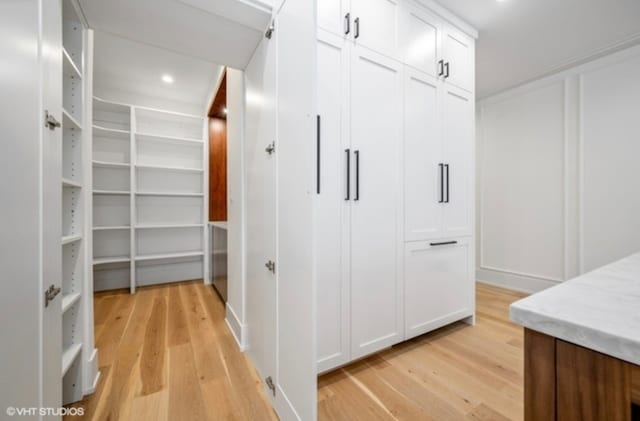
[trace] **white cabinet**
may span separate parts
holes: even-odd
[[[319,28],[321,28],[334,34],[342,36],[348,36],[351,32],[350,30],[351,16],[349,12],[350,4],[350,0],[317,0],[317,19]]]
[[[351,86],[352,206],[351,288],[352,300],[352,357],[357,358],[397,342],[402,336],[400,286],[397,274],[397,261],[398,161],[398,155],[402,130],[401,75],[401,64],[363,48],[355,47],[352,56]]]
[[[353,38],[356,44],[364,46],[372,50],[392,58],[398,58],[398,34],[400,7],[398,0],[351,0],[351,16],[353,20]]]
[[[404,63],[431,76],[436,76],[439,70],[438,65],[441,54],[441,25],[439,19],[425,10],[408,2],[402,10],[400,27],[401,29],[400,36],[401,58]]]
[[[349,260],[349,227],[350,203],[344,200],[346,192],[346,160],[345,149],[349,148],[348,139],[348,108],[344,106],[348,101],[348,71],[349,51],[346,44],[340,36],[319,30],[317,49],[318,77],[317,81],[318,115],[318,145],[320,153],[315,216],[317,229],[315,235],[317,253],[316,262],[318,314],[317,318],[318,336],[318,368],[320,372],[345,363],[349,360],[350,350],[350,326],[349,311],[350,307]]]
[[[407,69],[405,79],[404,179],[405,193],[404,197],[405,211],[405,241],[411,241],[472,235],[473,181],[474,119],[472,98],[463,92],[418,72]]]
[[[405,290],[404,294],[406,339],[431,331],[452,322],[472,315],[474,310],[473,301],[473,267],[471,244],[470,238],[464,238],[440,242],[413,242],[405,244]]]
[[[428,10],[406,0],[320,0],[317,58],[318,158],[315,211],[315,236],[318,321],[318,371],[323,372],[400,342],[408,335],[416,335],[473,314],[473,264],[472,246],[474,96],[450,81],[467,86],[464,75],[451,78],[452,62],[447,62],[446,51],[453,50],[451,60],[464,53],[473,79],[473,39],[465,52],[445,45],[445,33],[464,40],[444,20]]]
[[[445,199],[443,217],[443,235],[447,237],[472,235],[473,190],[474,154],[474,102],[472,97],[462,91],[446,86],[442,95],[443,129],[443,160],[445,164]]]
[[[470,92],[475,91],[474,87],[475,83],[475,58],[474,47],[475,41],[470,37],[450,27],[444,31],[442,44],[443,50],[443,57],[445,69],[445,80],[449,83]]]

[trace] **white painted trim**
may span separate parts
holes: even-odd
[[[416,2],[429,9],[433,12],[438,15],[449,23],[473,38],[478,39],[478,30],[468,23],[450,11],[434,0],[413,0]]]
[[[568,279],[569,266],[569,178],[569,123],[568,118],[571,106],[569,102],[570,98],[570,85],[566,77],[563,82],[563,276],[564,280]]]
[[[487,269],[477,269],[476,274],[476,282],[496,286],[507,289],[528,293],[535,293],[557,285],[560,283],[554,281],[535,278],[520,275],[501,272],[497,272]]]
[[[578,219],[579,223],[578,238],[578,264],[580,273],[584,273],[585,269],[584,260],[584,252],[585,248],[584,239],[584,211],[585,207],[584,200],[584,187],[585,183],[584,178],[584,129],[583,125],[584,119],[584,106],[583,102],[584,94],[584,82],[582,73],[578,78],[578,99],[577,103],[578,111],[578,183]]]
[[[279,398],[275,399],[275,406],[277,410],[278,417],[282,420],[298,420],[302,421],[302,419],[299,415],[295,410],[284,390],[277,383],[277,393],[279,396]]]
[[[493,267],[485,265],[480,265],[477,270],[483,270],[501,273],[509,275],[524,277],[548,282],[559,283],[563,282],[563,280],[559,278],[541,275],[530,273],[512,270]]]
[[[247,330],[245,325],[241,323],[231,305],[228,302],[226,305],[225,317],[225,321],[238,345],[241,352],[245,352],[247,349],[246,342],[246,332]]]

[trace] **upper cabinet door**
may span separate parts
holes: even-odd
[[[317,18],[319,27],[337,35],[348,36],[352,34],[353,26],[353,19],[350,14],[348,16],[350,5],[350,0],[317,0],[317,6],[318,16]]]
[[[473,186],[474,152],[474,107],[473,96],[455,88],[445,87],[443,94],[443,142],[445,170],[445,209],[443,215],[443,236],[447,237],[472,235]]]
[[[446,30],[443,37],[444,61],[448,64],[448,68],[445,73],[446,77],[446,82],[470,92],[474,92],[475,80],[474,81],[475,69],[475,41],[470,37],[451,28]]]
[[[405,73],[404,140],[404,219],[405,241],[414,241],[441,237],[442,216],[444,204],[442,170],[443,170],[441,124],[439,101],[442,83],[435,78],[412,69],[407,68]]]
[[[353,34],[352,38],[358,45],[362,45],[374,51],[395,59],[399,59],[398,43],[399,35],[398,33],[400,9],[398,0],[352,0],[351,12],[351,16],[353,20]]]
[[[438,76],[438,62],[440,54],[440,43],[439,39],[440,33],[439,19],[420,8],[406,2],[402,10],[400,36],[401,60],[408,65],[432,76]]]

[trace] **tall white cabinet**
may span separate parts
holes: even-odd
[[[431,9],[410,0],[329,0],[318,2],[318,173],[316,203],[316,270],[318,294],[318,371],[323,372],[402,341],[460,319],[471,321],[474,313],[473,243],[474,71],[474,45],[476,32],[443,9]]]

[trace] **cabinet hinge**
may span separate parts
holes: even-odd
[[[45,127],[49,128],[50,130],[54,130],[55,128],[59,128],[61,127],[61,123],[51,114],[46,109],[45,112]]]
[[[271,376],[269,376],[265,378],[265,382],[267,386],[272,392],[272,393],[275,398],[276,392],[276,390],[275,385]]]
[[[275,262],[274,262],[270,260],[269,261],[265,263],[265,267],[271,272],[275,274]]]
[[[265,36],[267,39],[271,39],[274,31],[275,31],[275,24],[273,20],[265,32]]]
[[[265,149],[266,152],[270,155],[272,155],[274,152],[275,154],[275,141],[272,141]]]
[[[60,287],[56,287],[52,284],[45,292],[45,307],[48,307],[49,303],[53,301],[56,297],[56,296],[60,294],[61,290],[61,288]]]

